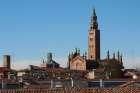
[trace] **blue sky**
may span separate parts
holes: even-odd
[[[106,55],[106,51],[109,49],[111,53],[116,52],[119,50],[123,53],[124,57],[124,63],[126,67],[135,67],[135,65],[139,64],[140,56],[140,42],[139,44],[140,36],[139,38],[140,32],[140,5],[139,7],[140,1],[138,0],[1,0],[0,3],[0,61],[2,65],[2,54],[8,54],[12,55],[12,63],[14,68],[18,66],[14,64],[22,65],[35,64],[40,64],[42,59],[47,55],[47,52],[53,52],[56,60],[63,65],[66,64],[66,61],[68,53],[73,51],[75,47],[80,48],[82,53],[87,51],[87,38],[88,30],[90,19],[92,12],[92,8],[95,7],[98,18],[99,28],[101,31],[101,55],[103,59]]]

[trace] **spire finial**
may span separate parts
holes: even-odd
[[[42,62],[44,65],[45,61],[42,57]]]
[[[109,61],[110,57],[110,54],[108,49],[107,54],[107,58]]]
[[[115,51],[113,54],[113,59],[115,59]]]
[[[120,60],[122,64],[123,62],[123,58],[122,60],[123,55],[121,53]]]
[[[78,54],[80,54],[80,49],[78,47]]]
[[[119,61],[120,59],[120,52],[118,50],[117,55]]]
[[[94,6],[93,9],[93,16],[96,16],[96,10]]]
[[[75,48],[75,53],[79,52],[78,51],[78,48]]]

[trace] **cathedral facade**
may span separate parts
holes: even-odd
[[[68,61],[69,67],[69,69],[74,70],[86,70],[86,58],[83,54],[83,56],[80,55],[80,50],[76,48],[74,52],[73,53],[69,55],[68,59],[69,63]]]
[[[113,58],[110,58],[109,50],[107,53],[107,57],[105,59],[101,59],[100,56],[100,31],[98,27],[98,25],[96,13],[95,9],[93,9],[93,14],[92,14],[89,28],[88,33],[88,46],[87,53],[86,53],[82,55],[80,55],[80,49],[77,49],[76,47],[75,51],[70,54],[69,53],[68,60],[68,68],[71,70],[90,70],[99,68],[100,66],[109,65],[113,63],[113,67],[115,63],[115,66],[120,67],[120,69],[123,68],[122,59],[122,54],[121,56],[118,52],[118,58],[115,58],[115,54],[113,54]]]

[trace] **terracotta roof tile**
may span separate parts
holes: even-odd
[[[5,67],[0,67],[0,73],[7,72],[11,70]]]
[[[9,89],[0,90],[0,93],[140,93],[140,89],[138,88],[101,88],[103,89],[97,88],[65,88],[63,89],[16,89],[18,90],[14,89],[11,89],[7,90]]]

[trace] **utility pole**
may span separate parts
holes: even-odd
[[[71,83],[71,87],[75,86],[74,85],[73,79],[71,78],[70,77]]]
[[[100,79],[100,88],[103,88],[103,81],[104,80]]]
[[[51,80],[51,89],[53,89],[53,80]]]

